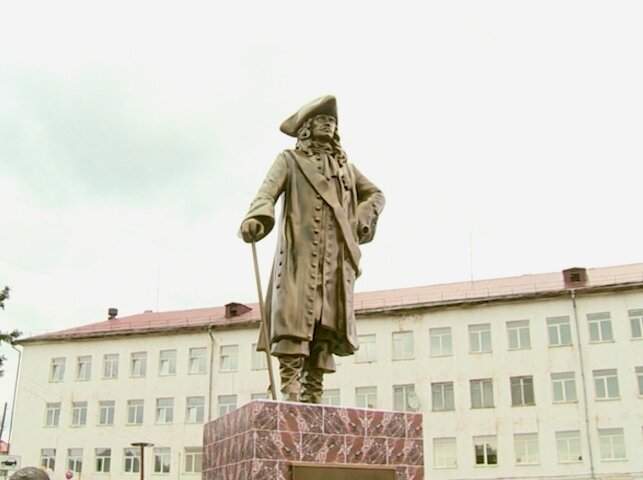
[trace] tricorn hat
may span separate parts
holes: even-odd
[[[284,121],[280,126],[280,130],[284,133],[290,136],[296,137],[298,131],[306,120],[310,117],[315,115],[324,114],[330,115],[337,119],[337,105],[336,98],[330,94],[316,99],[300,108],[297,112]]]

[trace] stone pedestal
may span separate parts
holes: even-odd
[[[205,425],[204,434],[204,461],[203,480],[293,480],[293,465],[329,467],[347,467],[358,473],[359,467],[383,470],[395,470],[395,480],[423,480],[423,439],[421,414],[257,400]]]

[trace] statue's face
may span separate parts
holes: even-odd
[[[330,115],[320,114],[313,118],[311,126],[311,134],[314,139],[319,141],[328,142],[332,140],[334,136],[336,128],[336,119]]]

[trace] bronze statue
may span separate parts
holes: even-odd
[[[279,224],[278,243],[266,298],[266,310],[271,354],[279,358],[282,396],[284,400],[321,403],[323,374],[336,371],[333,355],[344,356],[353,354],[358,348],[353,302],[354,281],[359,274],[360,251],[358,245],[373,240],[378,217],[384,206],[384,197],[381,191],[348,162],[337,131],[337,109],[335,96],[324,96],[309,103],[282,123],[280,128],[283,133],[297,138],[296,147],[279,153],[240,227],[240,234],[245,242],[259,241],[270,232],[275,223],[274,206],[278,198],[283,195],[283,212]],[[258,345],[268,345],[263,338]]]

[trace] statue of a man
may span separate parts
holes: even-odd
[[[385,204],[382,192],[352,165],[348,163],[337,132],[337,109],[335,96],[324,96],[309,103],[283,122],[280,128],[283,133],[297,138],[296,147],[279,153],[240,227],[240,234],[245,242],[259,241],[270,232],[275,223],[274,206],[278,198],[283,195],[283,212],[279,224],[278,243],[266,298],[266,308],[271,354],[279,358],[282,396],[284,400],[321,403],[323,374],[336,371],[333,355],[344,356],[353,354],[358,348],[353,301],[354,282],[359,273],[360,251],[358,245],[373,240],[377,220]],[[259,348],[267,343],[260,340]]]

